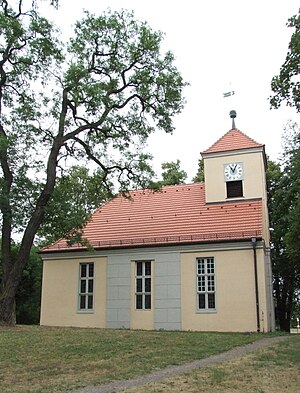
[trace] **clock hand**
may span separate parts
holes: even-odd
[[[235,165],[231,166],[230,167],[232,173],[236,173],[235,172],[237,165],[236,163]]]

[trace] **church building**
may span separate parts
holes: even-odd
[[[237,129],[233,122],[233,128],[203,153],[205,182],[162,187],[159,191],[145,190],[131,191],[128,199],[120,194],[99,207],[85,226],[83,234],[93,249],[78,244],[69,247],[64,238],[40,251],[43,261],[43,273],[41,315],[41,325],[110,328],[152,329],[208,331],[266,332],[274,330],[274,309],[273,305],[266,181],[266,159],[264,147]]]

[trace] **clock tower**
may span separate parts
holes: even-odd
[[[228,202],[238,200],[247,200],[261,198],[266,202],[267,198],[266,185],[266,159],[264,145],[258,143],[236,128],[232,128],[208,149],[201,153],[204,161],[205,189],[206,199],[206,203]]]
[[[272,292],[272,273],[270,255],[270,245],[269,220],[267,202],[266,171],[266,158],[264,145],[257,142],[236,128],[234,120],[236,114],[233,110],[230,114],[233,119],[232,128],[208,149],[201,153],[203,158],[205,185],[205,201],[207,210],[216,209],[219,215],[232,211],[237,214],[225,221],[224,230],[228,230],[228,244],[223,245],[225,252],[230,250],[231,233],[235,233],[237,227],[245,237],[249,236],[244,242],[238,243],[242,250],[248,250],[249,261],[253,258],[253,270],[247,270],[247,277],[253,277],[252,288],[255,294],[256,320],[257,330],[260,330],[267,317],[274,329],[274,322]],[[261,233],[254,234],[247,231],[246,223],[248,219],[251,223],[259,222],[261,226]],[[245,256],[239,256],[236,271],[247,263]],[[245,206],[254,210],[246,214],[247,220],[241,216],[241,212]],[[267,303],[268,313],[261,308]],[[254,207],[257,202],[259,208]],[[207,225],[213,225],[212,221]],[[262,282],[265,287],[261,286]]]

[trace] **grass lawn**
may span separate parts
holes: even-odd
[[[92,384],[99,384],[118,379],[126,379],[172,365],[176,365],[225,351],[233,347],[252,342],[267,335],[255,334],[186,332],[147,331],[63,328],[54,328],[34,326],[19,326],[15,328],[0,328],[0,393],[29,392],[62,392]]]
[[[162,382],[150,384],[139,388],[131,389],[126,390],[126,393],[180,393],[197,393],[201,392],[218,393],[300,393],[300,334],[296,337],[291,337],[281,343],[257,350],[257,351],[232,361],[196,370],[190,373],[170,378]]]

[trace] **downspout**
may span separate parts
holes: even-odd
[[[255,290],[256,310],[257,328],[257,332],[260,332],[260,327],[259,308],[259,300],[258,281],[257,262],[257,253],[256,248],[257,244],[257,240],[254,236],[251,240],[253,249],[254,267],[254,274],[255,286]]]

